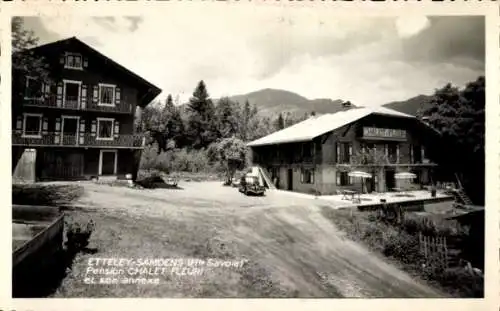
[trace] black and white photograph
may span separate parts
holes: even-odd
[[[11,17],[11,118],[12,228],[12,298],[485,298],[485,198],[486,22],[485,15],[335,15],[328,10],[287,7],[252,7],[224,6],[223,18],[214,7],[197,9],[180,14],[166,10],[162,15],[20,15]]]

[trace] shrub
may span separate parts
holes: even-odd
[[[146,147],[142,155],[140,168],[143,170],[157,170],[168,174],[172,172],[185,172],[196,173],[200,172],[209,173],[218,172],[221,168],[217,165],[210,165],[207,155],[207,151],[203,149],[199,150],[189,150],[185,148],[181,149],[172,149],[158,154],[156,147],[150,147]]]
[[[81,223],[77,222],[66,222],[66,246],[67,250],[71,253],[75,253],[84,250],[88,246],[90,237],[95,228],[95,224],[91,218],[86,224]]]

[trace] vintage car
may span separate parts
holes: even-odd
[[[250,194],[259,195],[264,195],[265,191],[265,187],[259,183],[259,178],[256,176],[249,175],[245,175],[241,177],[239,185],[239,191],[245,194],[246,195]]]

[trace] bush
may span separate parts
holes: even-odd
[[[157,188],[159,184],[165,184],[164,180],[162,177],[160,172],[156,171],[144,171],[139,174],[136,184],[144,188],[153,189],[153,188]]]
[[[172,172],[184,172],[197,173],[201,172],[206,173],[213,173],[218,171],[221,169],[216,165],[211,165],[208,160],[207,151],[203,149],[199,150],[189,150],[185,148],[181,149],[174,149],[159,153],[157,153],[157,148],[149,146],[144,149],[141,161],[140,168],[143,170],[157,170],[168,174]]]
[[[66,247],[69,253],[76,253],[83,250],[88,246],[90,237],[95,228],[95,224],[91,218],[86,224],[75,222],[66,222]]]
[[[454,295],[462,297],[483,297],[484,285],[482,276],[473,274],[462,268],[457,268],[444,270],[433,266],[423,268],[424,257],[420,252],[418,237],[419,231],[426,235],[456,237],[465,234],[464,229],[457,227],[457,223],[441,218],[430,218],[407,213],[401,225],[393,226],[379,220],[373,212],[350,212],[342,210],[334,210],[326,207],[321,209],[323,215],[355,240],[360,240],[371,249],[381,253],[385,256],[395,259],[402,264],[405,269],[412,273],[417,273],[425,279],[438,283],[449,292]]]

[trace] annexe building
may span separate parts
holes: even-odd
[[[416,117],[383,107],[369,108],[362,107],[345,110],[330,114],[326,114],[310,118],[297,124],[248,143],[252,153],[252,163],[264,168],[280,189],[323,195],[335,194],[342,190],[350,189],[381,192],[391,191],[401,187],[407,188],[409,182],[395,179],[396,172],[411,172],[417,176],[412,182],[412,186],[420,187],[432,183],[433,168],[437,166],[429,158],[426,152],[428,146],[436,143],[438,136],[435,131]],[[368,172],[373,177],[363,180],[348,176],[349,172],[354,170]]]
[[[30,53],[36,57],[42,57],[48,68],[49,79],[41,79],[13,71],[12,96],[12,167],[13,179],[33,181],[38,180],[46,180],[85,179],[103,176],[124,177],[128,174],[136,175],[140,157],[145,141],[142,135],[135,133],[134,123],[137,107],[143,108],[160,93],[160,89],[73,36],[67,39],[43,45],[21,53]]]

